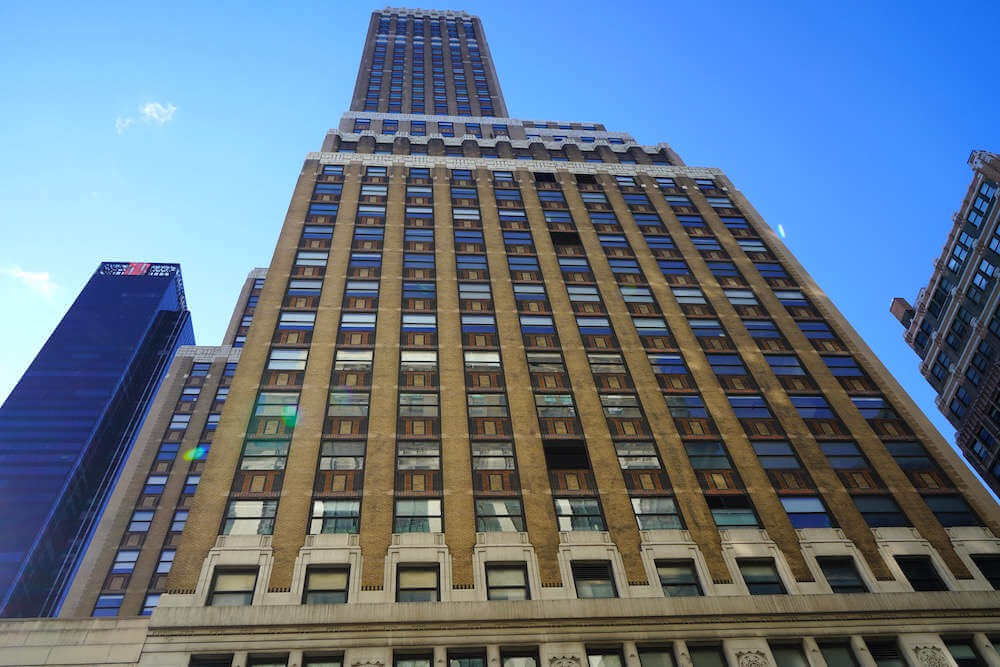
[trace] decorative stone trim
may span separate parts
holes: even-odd
[[[660,176],[674,177],[685,176],[692,178],[715,178],[723,175],[723,170],[713,167],[693,167],[685,166],[570,162],[527,160],[514,160],[498,158],[473,158],[445,156],[374,154],[328,152],[310,152],[305,159],[316,160],[321,164],[344,164],[359,162],[364,165],[401,165],[405,167],[426,167],[443,166],[450,169],[474,169],[482,167],[487,169],[513,171],[525,169],[540,171],[568,170],[573,173],[624,175],[647,174],[653,177]]]
[[[920,663],[926,667],[949,667],[950,664],[940,647],[928,645],[929,646],[918,646],[914,647],[914,652]]]
[[[770,662],[767,656],[763,651],[755,650],[736,651],[738,667],[770,667]],[[941,667],[935,665],[927,667]]]

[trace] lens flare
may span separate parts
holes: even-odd
[[[779,224],[777,228],[779,234],[782,239],[786,238],[786,233],[784,228],[783,225]]]
[[[185,460],[190,461],[203,460],[207,454],[208,451],[206,447],[199,445],[184,452],[183,457]]]

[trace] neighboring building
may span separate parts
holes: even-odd
[[[0,659],[21,664],[104,662],[150,665],[330,665],[360,667],[823,667],[998,665],[992,641],[1000,630],[1000,516],[991,498],[745,198],[719,169],[685,166],[667,145],[646,146],[598,124],[481,116],[506,110],[479,20],[461,12],[387,9],[372,16],[353,107],[300,173],[166,587],[150,620],[98,619],[0,624]]]
[[[0,616],[47,616],[55,614],[161,380],[178,346],[195,342],[178,264],[123,263],[105,262],[99,266],[0,409],[0,599]]]
[[[906,328],[905,339],[921,358],[920,371],[938,393],[935,403],[957,430],[957,444],[971,464],[996,492],[1000,493],[1000,297],[996,279],[1000,271],[1000,206],[995,205],[1000,177],[1000,156],[984,151],[973,151],[968,161],[973,170],[973,177],[949,235],[927,286],[921,289],[913,307],[901,298],[894,299],[891,310]]]
[[[120,476],[59,613],[59,617],[150,615],[162,592],[215,432],[239,358],[239,354],[266,276],[266,269],[254,269],[246,280],[221,347],[181,346],[164,378],[148,416]]]

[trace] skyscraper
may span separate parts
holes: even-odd
[[[913,307],[903,298],[894,299],[891,310],[906,328],[904,338],[921,359],[920,372],[938,393],[936,404],[957,430],[957,443],[970,463],[996,491],[1000,493],[1000,376],[998,357],[1000,350],[1000,294],[996,279],[1000,269],[1000,208],[996,204],[998,184],[1000,180],[1000,155],[977,149],[968,158],[973,175],[940,256],[935,262],[930,281],[920,291]]]
[[[46,616],[56,612],[109,493],[164,373],[179,345],[194,343],[179,265],[105,262],[100,265],[0,409],[0,448],[4,465],[0,467],[0,606],[4,616]]]
[[[448,667],[763,667],[997,664],[991,638],[1000,632],[1000,515],[988,495],[731,181],[718,169],[686,166],[668,145],[647,146],[598,123],[510,119],[480,21],[462,12],[387,8],[372,16],[351,109],[303,164],[160,604],[145,626],[113,618],[64,623],[67,630],[92,632],[93,655],[126,655],[133,664]],[[116,644],[111,629],[129,632]]]

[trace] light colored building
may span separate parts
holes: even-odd
[[[971,465],[996,492],[1000,493],[1000,337],[1000,294],[996,279],[1000,271],[1000,206],[996,205],[998,185],[1000,181],[1000,156],[986,151],[972,151],[968,160],[973,176],[959,210],[954,215],[951,229],[940,256],[934,263],[929,283],[920,290],[914,307],[901,297],[894,299],[890,311],[907,328],[903,337],[921,358],[920,371],[938,394],[936,404],[957,430],[957,444]]]

